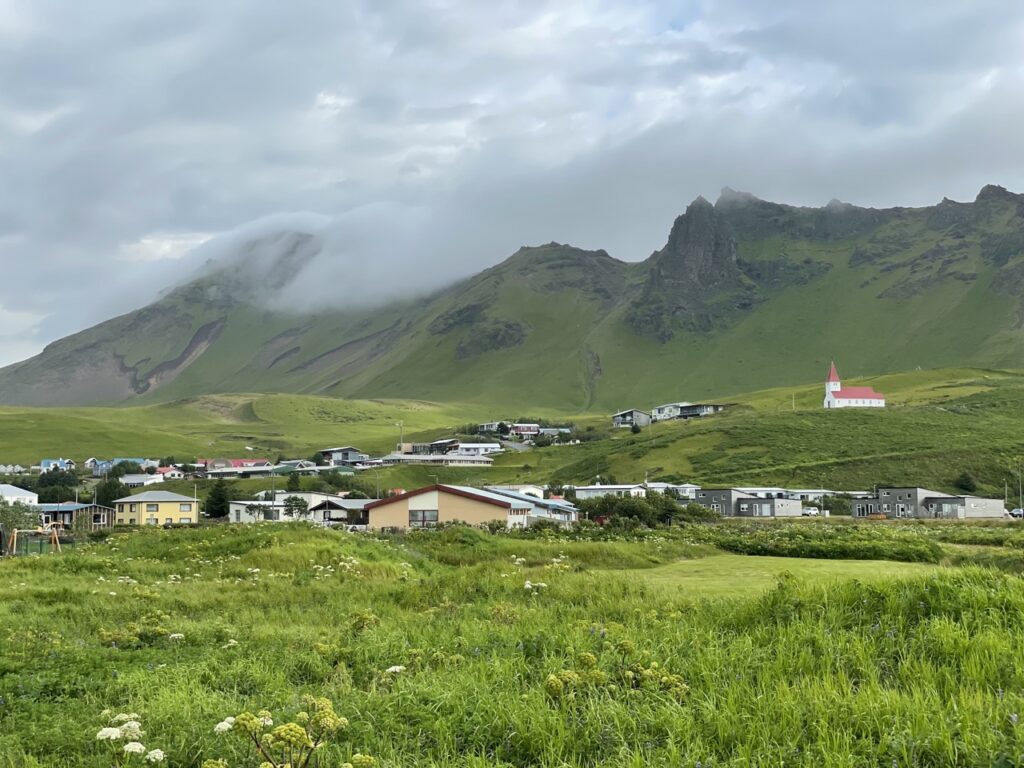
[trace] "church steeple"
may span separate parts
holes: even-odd
[[[826,383],[826,394],[838,391],[842,389],[841,382],[834,361],[832,361]]]

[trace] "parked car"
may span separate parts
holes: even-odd
[[[1024,508],[1013,508],[1009,513],[1011,517],[1021,519],[1019,518],[1024,518]]]
[[[802,507],[802,516],[820,516],[820,511],[818,507]]]

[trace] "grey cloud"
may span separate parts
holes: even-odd
[[[1023,190],[1020,90],[1024,84],[1023,7],[995,0],[849,4],[731,0],[686,7],[660,2],[460,1],[299,0],[288,5],[170,0],[85,4],[62,0],[22,0],[19,21],[0,30],[0,266],[0,313],[42,322],[0,339],[0,362],[106,316],[141,305],[210,257],[227,259],[236,240],[267,226],[318,226],[324,245],[313,270],[295,288],[324,302],[316,286],[343,279],[371,298],[390,290],[424,290],[495,263],[520,245],[557,240],[608,250],[619,258],[640,259],[662,244],[672,218],[698,193],[713,197],[724,184],[790,203],[821,204],[833,196],[868,205],[929,204],[945,195],[969,199],[987,181]],[[132,262],[124,248],[144,238],[229,232],[181,261]],[[276,216],[279,211],[311,211],[324,218]]]

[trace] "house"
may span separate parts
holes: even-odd
[[[454,454],[462,456],[481,456],[496,453],[501,453],[503,449],[500,443],[459,443],[454,450]]]
[[[90,468],[93,477],[103,477],[109,474],[114,467],[122,463],[137,464],[141,469],[145,469],[147,464],[154,463],[142,458],[128,458],[121,457],[105,460],[89,459],[92,463]]]
[[[316,522],[321,522],[326,525],[358,525],[363,526],[368,525],[368,514],[365,507],[378,500],[372,499],[363,499],[343,498],[325,500],[310,508],[309,512]]]
[[[120,525],[137,525],[194,524],[198,521],[199,508],[198,499],[164,491],[146,491],[139,494],[118,499],[113,502],[115,511],[115,524]]]
[[[504,424],[508,427],[509,421],[495,421],[491,422],[482,423],[478,425],[478,433],[482,434],[489,433],[498,433],[501,425]]]
[[[623,485],[607,484],[605,485],[599,484],[588,486],[576,486],[574,489],[576,500],[582,500],[606,496],[629,497],[642,497],[646,496],[647,490],[642,484],[629,484]]]
[[[733,514],[739,517],[798,517],[802,515],[804,505],[798,500],[785,498],[773,497],[769,498],[738,499]]]
[[[38,506],[38,494],[9,484],[0,484],[0,500],[8,504],[23,504],[31,506]]]
[[[59,471],[74,472],[76,468],[76,464],[73,459],[57,458],[59,459],[43,459],[39,465],[41,473],[52,471]]]
[[[700,490],[701,486],[687,483],[679,484],[659,482],[646,482],[642,485],[649,491],[672,495],[681,500],[691,500],[695,499],[696,493]]]
[[[918,487],[879,487],[873,496],[856,499],[852,505],[851,514],[855,517],[882,516],[893,518],[913,518],[924,517],[924,499],[941,497],[945,494]]]
[[[57,523],[67,529],[80,529],[93,530],[110,527],[114,520],[115,512],[113,508],[100,505],[74,502],[61,502],[63,503],[39,504],[41,522],[45,524],[50,523]]]
[[[26,472],[26,468],[19,464],[0,464],[0,475],[22,474]]]
[[[212,459],[197,459],[197,464],[204,466],[207,470],[214,469],[233,469],[240,470],[258,468],[269,468],[274,464],[266,458],[214,458]]]
[[[144,473],[142,474],[129,474],[123,475],[120,479],[121,484],[128,488],[134,488],[147,486],[164,482],[164,476],[158,473],[152,475]]]
[[[680,417],[681,409],[692,404],[684,401],[685,402],[670,403],[654,407],[651,412],[651,417],[652,421],[675,419]]]
[[[614,427],[626,427],[630,428],[634,426],[645,427],[651,424],[651,415],[646,412],[636,409],[629,409],[612,415],[612,422]]]
[[[185,474],[182,470],[175,466],[169,466],[167,467],[158,467],[156,473],[166,480],[177,480],[185,478]]]
[[[380,458],[383,465],[396,465],[403,464],[417,466],[490,466],[494,463],[490,456],[463,456],[456,454],[427,454],[393,453]]]
[[[500,491],[511,491],[516,493],[529,495],[538,498],[544,498],[545,494],[545,488],[537,485],[525,484],[506,484],[504,485],[488,486],[491,490]]]
[[[774,487],[756,486],[754,487],[736,487],[735,489],[748,495],[763,498],[788,498],[788,490],[781,487]]]
[[[288,496],[273,500],[241,501],[233,501],[229,503],[228,521],[236,523],[251,523],[269,521],[279,522],[312,521],[316,519],[308,503],[304,509],[297,511],[289,508],[285,501]],[[301,494],[292,494],[297,497]]]
[[[989,499],[971,496],[953,496],[915,487],[879,487],[874,496],[854,499],[851,510],[854,517],[881,516],[889,518],[949,519],[1004,518],[1005,511],[1003,499]]]
[[[823,407],[829,409],[855,407],[885,407],[885,397],[870,387],[843,387],[833,360],[825,385],[825,395]]]
[[[695,502],[707,508],[724,516],[735,516],[740,502],[749,503],[760,498],[735,488],[702,488],[696,494]]]
[[[369,460],[369,455],[352,446],[344,446],[324,449],[319,452],[330,465],[335,466],[352,466]]]
[[[924,516],[935,519],[971,519],[990,518],[1001,519],[1007,515],[1003,500],[970,496],[942,496],[926,498],[923,503]]]
[[[574,491],[575,497],[579,500],[598,498],[605,496],[632,497],[641,498],[646,496],[648,492],[654,492],[673,495],[682,500],[688,500],[693,499],[700,486],[692,484],[676,484],[660,482],[645,482],[636,484],[614,485],[605,485],[599,484],[587,486],[575,486]]]
[[[567,527],[578,521],[578,510],[575,505],[563,499],[545,499],[529,494],[513,491],[501,486],[489,486],[484,490],[521,502],[528,503],[533,507],[524,513],[510,514],[508,528],[522,528],[527,527],[541,520],[552,521],[562,526]]]
[[[366,507],[369,517],[368,525],[371,530],[406,530],[412,528],[430,528],[446,523],[459,522],[475,525],[498,521],[509,527],[517,527],[528,518],[536,500],[526,501],[493,492],[469,487],[435,484],[389,498],[370,503]]]
[[[542,427],[539,432],[540,435],[556,438],[565,435],[571,435],[572,429],[568,427],[550,427],[546,428]]]
[[[531,438],[540,434],[541,428],[539,424],[529,423],[513,423],[510,427],[509,433],[520,438]]]

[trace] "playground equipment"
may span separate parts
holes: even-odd
[[[34,529],[13,529],[7,539],[6,543],[5,554],[9,556],[18,555],[18,547],[19,535],[24,540],[30,537],[47,540],[50,546],[50,552],[61,552],[61,547],[59,535],[63,528],[62,524],[58,522],[45,523]],[[42,545],[39,550],[42,551]]]

